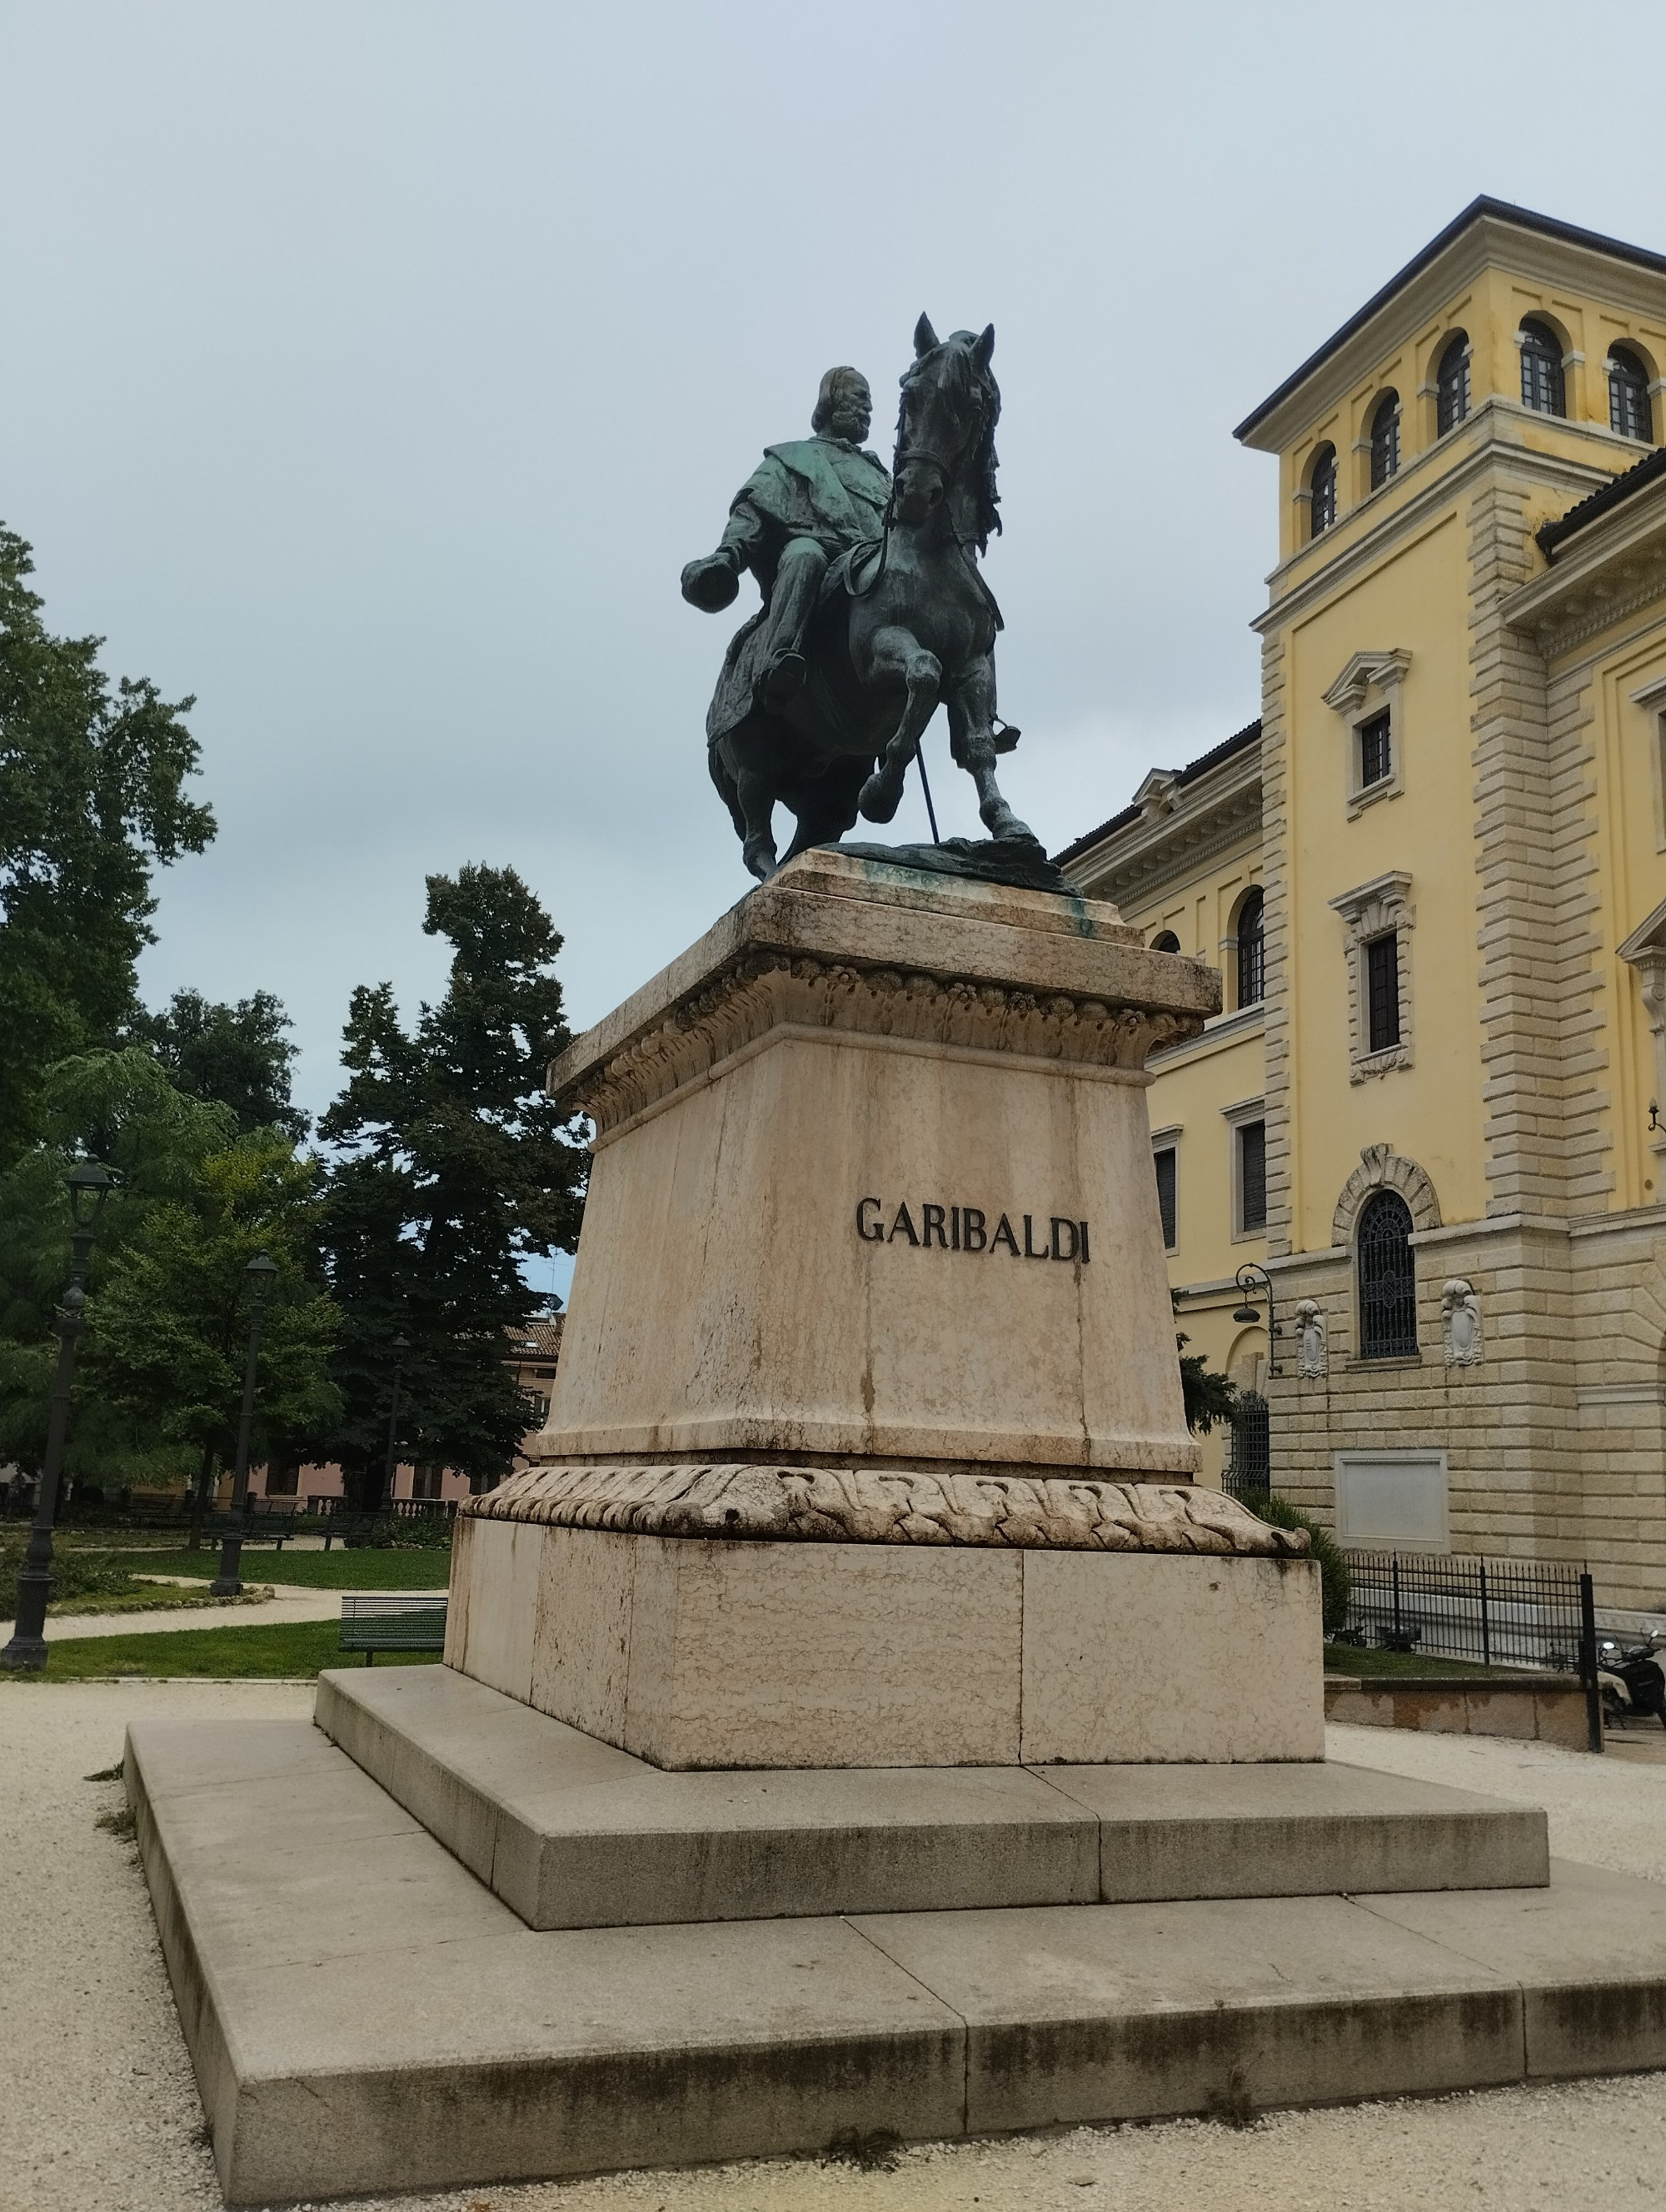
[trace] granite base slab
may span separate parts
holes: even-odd
[[[1200,2112],[1225,2095],[1262,2106],[1421,2094],[1656,2066],[1666,2061],[1666,1887],[1583,1869],[1555,1869],[1548,1888],[1421,1897],[1082,1905],[554,1931],[531,1930],[345,1755],[304,1723],[136,1723],[129,1731],[125,1775],[165,1953],[228,2200],[236,2204],[452,2186],[822,2149],[851,2129],[914,2139]]]

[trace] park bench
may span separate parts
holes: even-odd
[[[375,1651],[442,1651],[444,1644],[447,1601],[447,1593],[402,1594],[353,1592],[343,1594],[338,1648],[344,1651],[363,1650],[367,1665],[373,1663]]]

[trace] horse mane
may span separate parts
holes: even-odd
[[[970,500],[974,505],[973,533],[979,555],[986,553],[989,535],[1002,532],[996,480],[998,463],[994,435],[1001,405],[999,385],[988,367],[976,368],[972,356],[976,334],[959,331],[941,343],[943,351],[952,349],[958,363],[964,368],[976,399],[982,423],[978,441],[971,451],[962,480],[954,487],[957,501]],[[921,365],[916,362],[903,376],[893,459],[893,474],[903,458],[903,439],[909,388]]]

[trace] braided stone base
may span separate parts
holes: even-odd
[[[1308,1535],[1268,1526],[1230,1497],[1198,1486],[891,1470],[723,1465],[550,1466],[519,1474],[461,1509],[481,1519],[666,1537],[989,1547],[1258,1557],[1299,1556],[1308,1551]]]

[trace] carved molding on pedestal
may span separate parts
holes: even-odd
[[[632,1534],[724,1540],[950,1545],[1237,1556],[1298,1556],[1308,1551],[1307,1534],[1268,1526],[1232,1498],[1201,1486],[941,1474],[923,1470],[838,1469],[734,1465],[568,1466],[525,1471],[459,1508],[465,1516]]]
[[[713,1069],[773,1030],[785,1026],[904,1039],[940,1046],[1138,1072],[1152,1051],[1201,1033],[1201,1015],[1111,1004],[1096,998],[1037,992],[764,951],[746,954],[653,1028],[581,1075],[556,1094],[562,1107],[594,1121],[598,1137]]]

